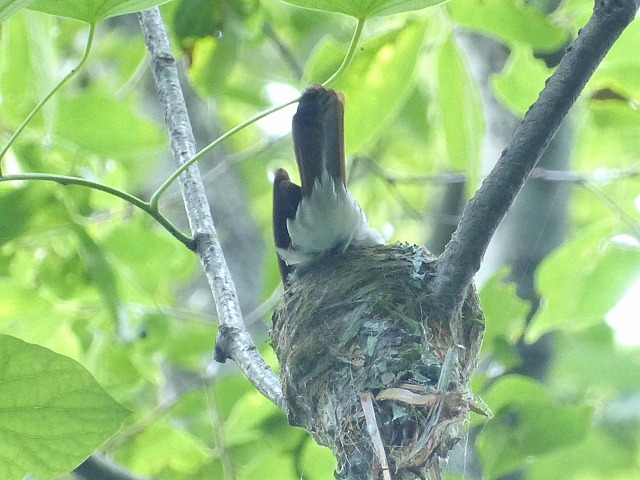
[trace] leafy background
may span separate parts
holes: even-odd
[[[331,479],[332,454],[294,427],[231,366],[214,364],[212,357],[217,318],[195,257],[150,219],[121,201],[92,190],[34,182],[0,183],[0,444],[15,446],[0,456],[0,478],[54,478],[72,469],[97,448],[133,472],[159,479]],[[626,479],[640,476],[640,350],[628,335],[612,329],[610,312],[640,275],[638,207],[640,127],[640,61],[637,56],[640,24],[631,25],[598,70],[569,119],[572,140],[564,158],[568,169],[579,173],[578,181],[532,180],[565,186],[568,194],[551,196],[547,224],[555,223],[552,211],[566,212],[561,235],[535,271],[535,285],[542,298],[536,315],[529,319],[530,302],[515,297],[521,274],[490,255],[480,277],[488,330],[474,389],[494,413],[491,421],[473,414],[460,468],[454,460],[447,478],[499,478],[519,470],[525,479]],[[394,240],[428,244],[448,220],[438,208],[448,189],[464,174],[470,196],[494,159],[486,145],[493,132],[487,90],[516,121],[536,98],[558,55],[589,17],[593,1],[453,0],[441,6],[391,15],[399,2],[290,2],[373,18],[368,21],[356,60],[334,87],[346,92],[346,148],[352,159],[350,187],[375,225]],[[111,18],[160,2],[59,2],[0,1],[0,133],[3,144],[29,112],[81,56],[89,22],[100,21],[87,66],[38,113],[3,160],[3,173],[44,172],[87,177],[145,197],[172,171],[167,141],[150,79],[145,47],[134,15]],[[356,22],[352,17],[270,1],[244,0],[174,0],[161,6],[185,74],[185,91],[201,146],[264,108],[292,99],[307,84],[323,81],[340,65]],[[201,162],[220,233],[250,328],[269,363],[277,365],[265,337],[279,279],[270,240],[270,174],[279,166],[295,171],[290,139],[285,132],[291,113],[289,109],[235,135]],[[479,36],[492,38],[507,63],[484,84],[470,47]],[[172,189],[161,201],[163,211],[186,229],[178,192]],[[518,250],[518,235],[497,238],[494,252]],[[528,215],[514,217],[515,231],[527,231]],[[527,351],[542,344],[544,356],[532,360]],[[414,1],[411,6],[419,9],[435,2]],[[531,364],[544,366],[542,374],[531,373]]]

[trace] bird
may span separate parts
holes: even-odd
[[[460,439],[460,425],[466,422],[474,398],[469,389],[469,380],[477,362],[485,324],[475,290],[471,287],[464,305],[453,318],[442,318],[441,298],[433,294],[437,270],[436,257],[423,247],[406,243],[385,243],[383,237],[368,224],[367,217],[346,186],[344,134],[344,96],[317,84],[302,92],[292,126],[293,143],[301,181],[297,186],[283,168],[275,172],[273,188],[273,223],[275,244],[284,287],[281,301],[273,313],[270,337],[279,365],[282,390],[289,422],[307,429],[319,443],[333,449],[339,466],[336,478],[379,478],[383,458],[396,478],[439,478],[439,462]],[[373,396],[374,421],[367,421],[362,393]]]
[[[273,186],[273,230],[280,272],[284,284],[293,273],[302,274],[328,255],[344,252],[348,247],[365,247],[383,244],[384,240],[381,234],[371,227],[364,212],[346,186],[345,150],[344,143],[344,95],[321,85],[313,85],[305,90],[300,98],[297,111],[292,120],[292,137],[301,185],[294,184],[285,168],[275,171]]]

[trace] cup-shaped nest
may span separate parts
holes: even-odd
[[[275,312],[271,337],[279,361],[290,423],[307,429],[319,443],[333,449],[339,464],[337,478],[370,480],[384,478],[383,471],[388,470],[394,479],[427,478],[460,438],[460,427],[474,407],[468,381],[476,366],[484,329],[484,320],[475,291],[472,286],[460,311],[452,318],[442,318],[438,299],[432,290],[435,273],[435,258],[423,247],[403,244],[351,249],[327,256],[288,282],[283,302]]]

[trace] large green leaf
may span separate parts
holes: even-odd
[[[497,380],[483,398],[494,413],[494,418],[489,421],[478,438],[477,447],[484,474],[489,478],[495,478],[522,467],[529,458],[577,443],[583,439],[588,432],[591,420],[591,408],[582,406],[568,406],[560,405],[552,399],[540,384],[531,379],[515,375],[509,375]]]
[[[542,60],[535,59],[529,47],[516,46],[512,50],[509,60],[503,71],[499,74],[492,77],[492,85],[497,96],[506,107],[522,117],[537,98],[540,92],[544,87],[547,79],[553,72],[546,66]]]
[[[640,136],[638,132],[640,128],[640,111],[630,101],[611,99],[613,100],[593,100],[589,101],[587,110],[579,113],[582,129],[573,156],[576,170],[590,171],[600,168],[637,168],[637,160],[633,152],[640,150]],[[584,212],[590,214],[592,219],[592,212]]]
[[[413,87],[413,75],[427,25],[425,22],[411,22],[403,27],[367,41],[346,73],[332,87],[343,92],[346,100],[345,115],[345,140],[347,153],[353,153],[359,151],[392,119]],[[306,83],[320,83],[326,80],[341,62],[345,51],[333,41],[325,41],[316,48],[306,68],[305,77]]]
[[[45,298],[32,289],[22,288],[18,285],[16,280],[12,281],[3,277],[0,281],[0,331],[16,336],[31,342],[47,342],[63,326],[69,315],[64,310],[66,305],[58,299],[54,302],[50,299]],[[14,264],[18,261],[23,264],[28,261],[23,258],[14,260]],[[29,260],[33,261],[33,253]],[[12,265],[13,269],[17,269],[16,265]]]
[[[109,252],[109,259],[116,274],[130,279],[127,288],[122,291],[123,298],[128,302],[164,304],[172,302],[175,291],[176,282],[186,281],[196,265],[196,256],[189,250],[177,247],[174,239],[162,230],[149,228],[150,220],[140,214],[136,219],[115,228],[106,235],[100,244],[103,249]]]
[[[239,399],[234,406],[225,424],[226,435],[225,442],[228,447],[259,440],[262,434],[261,429],[262,425],[271,417],[279,414],[278,408],[264,399],[265,398],[256,392],[250,392]]]
[[[3,128],[8,130],[17,128],[34,107],[52,88],[57,80],[56,49],[51,39],[54,34],[53,23],[46,17],[28,11],[14,17],[2,27],[2,52],[0,56],[0,111],[3,121]],[[36,126],[41,126],[44,113],[46,126],[50,127],[55,118],[56,98],[54,97],[35,118],[28,128],[28,133]],[[40,140],[46,133],[41,131],[36,137]]]
[[[599,431],[594,429],[581,443],[555,451],[536,460],[529,468],[527,474],[527,480],[547,480],[558,477],[558,473],[562,471],[562,478],[569,479],[614,480],[630,480],[637,476],[638,471],[636,443],[616,436],[613,431],[605,427]]]
[[[139,155],[159,147],[163,144],[163,137],[157,126],[152,122],[136,114],[131,103],[124,103],[106,95],[95,93],[83,93],[60,101],[59,115],[54,132],[58,136],[96,154],[107,157],[115,157]]]
[[[213,454],[202,441],[188,432],[165,421],[158,421],[148,427],[142,432],[136,436],[134,440],[119,450],[116,459],[121,462],[125,463],[141,474],[153,476],[159,475],[165,468],[186,474],[194,474]],[[187,475],[181,478],[194,478]]]
[[[384,16],[404,12],[421,9],[443,3],[449,0],[284,0],[285,2],[302,7],[319,10],[341,13],[352,16],[359,19],[365,19],[378,16]]]
[[[506,282],[506,271],[502,270],[497,273],[485,284],[480,292],[481,303],[486,320],[486,328],[483,343],[483,355],[490,355],[509,368],[516,360],[512,347],[521,337],[524,332],[526,316],[530,308],[529,304],[516,296],[516,284]]]
[[[622,347],[614,340],[614,333],[610,327],[603,323],[584,330],[578,335],[573,332],[563,332],[556,334],[554,344],[555,348],[554,359],[549,371],[549,381],[555,384],[565,392],[585,398],[601,397],[606,398],[618,396],[633,395],[640,390],[640,349]]]
[[[144,10],[167,2],[170,0],[67,0],[63,1],[57,0],[38,0],[28,8],[49,14],[59,16],[72,18],[91,23],[95,23],[106,18]]]
[[[636,102],[640,101],[640,62],[636,49],[640,41],[640,24],[634,22],[628,26],[605,57],[590,81],[590,87],[595,87],[601,89],[607,88],[619,94],[627,96]]]
[[[33,3],[34,0],[0,0],[0,22],[2,22],[10,17],[17,12]]]
[[[567,31],[555,25],[539,11],[529,6],[522,0],[456,0],[448,5],[454,20],[465,27],[485,33],[511,45],[515,43],[524,43],[529,45],[537,51],[553,51],[561,47],[568,38]]]
[[[337,466],[335,457],[329,448],[319,445],[310,438],[305,441],[300,453],[300,468],[303,473],[303,478],[314,479],[321,479],[327,477],[328,472],[335,471]]]
[[[540,293],[544,301],[539,311],[526,332],[527,341],[532,342],[551,330],[561,329],[570,331],[584,329],[603,321],[605,316],[623,296],[631,285],[640,276],[640,251],[610,242],[612,229],[610,225],[596,227],[572,241],[565,244],[544,260],[538,270],[537,282]]]
[[[211,95],[219,91],[221,87],[226,83],[236,63],[242,44],[242,37],[230,28],[222,37],[218,38],[211,36],[195,39],[190,52],[192,62],[189,69],[189,77],[192,83],[203,96]]]
[[[440,113],[442,120],[446,142],[448,159],[451,166],[455,171],[467,172],[469,177],[468,186],[470,191],[474,191],[478,184],[480,172],[480,160],[484,126],[480,96],[475,82],[468,71],[464,60],[460,54],[451,35],[441,48],[438,61],[437,73]]]
[[[184,370],[190,370],[200,373],[207,363],[214,345],[217,331],[217,324],[210,322],[205,322],[197,318],[176,318],[172,315],[165,315],[157,313],[144,316],[142,325],[145,333],[144,346],[149,355],[159,351],[173,364]]]
[[[30,471],[43,480],[54,478],[76,467],[107,439],[117,431],[129,412],[112,399],[100,386],[86,369],[76,362],[37,345],[29,344],[10,336],[0,334],[0,443],[2,447],[0,458],[0,478],[7,480],[20,480]]]

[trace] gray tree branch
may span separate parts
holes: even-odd
[[[571,107],[598,65],[628,24],[633,20],[638,9],[638,0],[598,0],[591,18],[568,49],[553,75],[549,79],[536,102],[531,106],[511,141],[492,170],[465,209],[459,225],[451,240],[438,260],[435,292],[441,300],[444,318],[450,318],[460,307],[474,275],[478,271],[483,256],[494,232]]]
[[[216,348],[216,359],[220,361],[230,358],[234,360],[257,389],[280,408],[285,409],[280,380],[261,357],[243,322],[236,290],[221,248],[198,167],[194,164],[180,176],[179,182],[197,253],[202,264],[214,298],[220,324]],[[173,156],[177,167],[181,166],[196,154],[196,147],[192,129],[179,81],[176,61],[172,54],[165,26],[158,8],[143,11],[138,15],[148,49],[158,96],[164,112],[165,122],[168,128]]]

